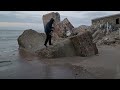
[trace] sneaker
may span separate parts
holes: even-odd
[[[52,45],[54,44],[50,44],[48,45]]]
[[[44,46],[48,47],[47,46],[47,45],[44,44]]]

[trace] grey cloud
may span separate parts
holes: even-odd
[[[82,13],[86,11],[84,11],[73,11],[73,13]]]
[[[27,28],[23,27],[19,27],[15,26],[17,27],[0,27],[0,30],[25,30]]]
[[[3,22],[18,22],[31,23],[42,23],[42,19],[41,16],[35,15],[37,16],[27,15],[19,12],[13,11],[9,12],[0,12],[0,21]]]
[[[103,12],[94,12],[90,13],[87,13],[83,15],[86,17],[92,18],[101,17],[109,14],[106,14],[108,13]]]
[[[27,23],[29,24],[23,23],[24,25],[19,24],[21,25],[9,26],[0,26],[0,30],[23,30],[30,29],[37,30],[43,32],[44,32],[44,30],[43,25],[38,23],[39,24],[33,23],[29,23],[31,24]]]
[[[79,15],[79,18],[78,16],[74,17],[76,16],[72,17],[71,15],[71,17],[69,16],[68,18],[73,25],[77,27],[77,26],[84,25],[91,25],[91,20],[95,18],[101,17],[114,14],[119,12],[116,12],[112,11],[114,12],[102,11],[76,11],[72,13],[78,13],[75,15]],[[62,16],[62,18],[68,17],[66,16]]]
[[[62,21],[64,18],[68,18],[68,19],[72,24],[74,27],[77,27],[81,25],[90,25],[91,24],[91,20],[90,19],[85,17],[86,18],[81,18],[73,17],[61,16]]]
[[[27,12],[13,11],[0,11],[0,22],[15,22],[30,23],[39,23],[41,27],[39,28],[42,30],[43,30],[43,26],[42,15],[47,12],[36,12],[38,13],[34,12],[30,12],[29,10],[29,12],[25,11]],[[61,12],[62,16],[61,14],[61,20],[65,19],[63,18],[68,18],[71,23],[72,23],[74,27],[77,27],[81,25],[91,25],[91,19],[94,19],[95,18],[104,16],[117,13],[120,11],[113,12],[115,11],[111,12],[107,11],[71,11],[70,14],[66,12],[64,13],[65,12]],[[14,27],[17,28],[23,29],[22,25],[21,27],[19,26],[20,27]]]
[[[110,15],[117,13],[113,11],[95,11],[89,12],[91,11],[87,12],[86,11],[83,15],[85,19],[85,17],[88,18],[92,19],[96,18]]]

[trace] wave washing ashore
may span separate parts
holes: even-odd
[[[119,75],[120,69],[119,62],[120,64],[119,57],[120,49],[119,47],[115,47],[105,46],[99,48],[99,52],[100,52],[99,56],[93,56],[88,58],[76,57],[70,57],[55,59],[48,60],[46,59],[42,60],[29,54],[22,51],[19,54],[18,50],[18,46],[17,39],[18,37],[23,31],[14,30],[6,31],[1,30],[0,33],[0,78],[3,79],[45,79],[49,78],[54,79],[76,79],[97,78],[120,78],[120,73]]]

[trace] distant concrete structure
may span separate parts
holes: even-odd
[[[118,30],[119,27],[120,29],[120,14],[114,14],[116,15],[112,15],[98,18],[94,19],[92,19],[92,26],[96,28],[106,29],[107,33],[109,30],[115,31],[113,30]]]

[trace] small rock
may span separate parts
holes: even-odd
[[[99,54],[96,54],[96,56],[99,56]]]
[[[27,61],[33,61],[31,59],[27,59]]]
[[[3,63],[10,62],[12,61],[0,61],[0,63]]]
[[[79,74],[74,74],[77,75]]]

